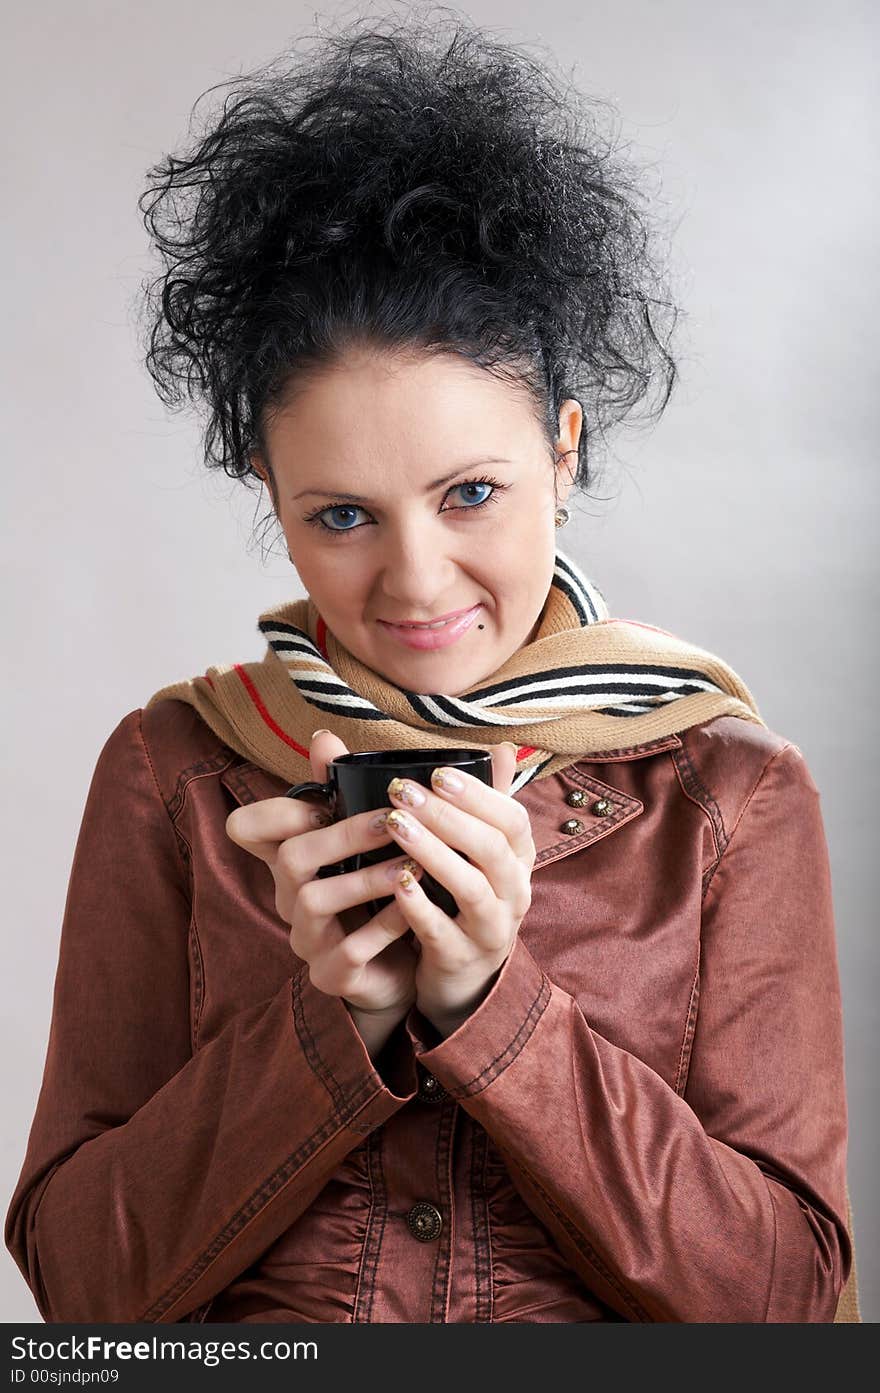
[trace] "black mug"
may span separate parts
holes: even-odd
[[[299,798],[314,795],[327,800],[332,818],[337,821],[371,810],[391,806],[387,791],[388,783],[395,777],[405,778],[431,789],[431,772],[438,767],[458,767],[493,787],[491,754],[481,748],[461,748],[413,750],[407,749],[343,754],[328,762],[328,782],[306,781],[287,789],[285,796]],[[355,855],[320,869],[317,876],[347,873],[405,854],[405,849],[393,840],[389,845]],[[452,918],[460,909],[448,889],[423,870],[418,881],[427,897]],[[395,898],[392,895],[368,902],[371,915],[375,915]]]

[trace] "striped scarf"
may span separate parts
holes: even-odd
[[[211,728],[230,748],[292,784],[313,777],[308,753],[312,731],[325,724],[353,751],[488,746],[510,739],[518,746],[512,793],[585,757],[632,747],[727,713],[765,726],[750,692],[735,672],[719,658],[657,627],[610,617],[603,594],[557,546],[554,574],[534,638],[514,653],[495,671],[458,696],[418,693],[392,685],[350,653],[328,629],[311,597],[285,602],[260,615],[258,625],[268,644],[263,660],[208,667],[205,674],[161,688],[146,704],[174,698],[191,703]]]

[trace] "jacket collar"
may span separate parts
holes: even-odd
[[[533,837],[537,852],[533,873],[542,867],[611,835],[644,812],[643,802],[630,793],[598,777],[594,768],[610,763],[647,757],[682,745],[681,737],[675,733],[638,745],[600,753],[572,764],[555,775],[525,787],[523,795],[531,817]]]
[[[599,778],[592,771],[594,766],[648,757],[682,745],[681,737],[673,733],[642,744],[599,753],[576,762],[554,775],[525,786],[519,797],[527,807],[531,818],[536,854],[533,873],[541,868],[612,834],[644,812],[644,804],[633,795]],[[289,782],[250,761],[231,762],[220,774],[221,781],[240,805],[268,798],[285,796]],[[580,823],[580,830],[562,830],[566,825],[571,829],[575,823]],[[567,801],[575,794],[574,803]]]

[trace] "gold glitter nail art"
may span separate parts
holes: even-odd
[[[389,796],[399,800],[409,806],[421,806],[425,800],[424,793],[410,782],[404,780],[396,776],[389,782],[387,791]]]
[[[416,829],[411,819],[398,810],[394,809],[387,816],[386,821],[386,825],[403,836],[416,836]]]
[[[433,770],[431,775],[432,783],[439,788],[454,792],[461,792],[464,786],[462,779],[456,774],[448,769],[438,767]]]

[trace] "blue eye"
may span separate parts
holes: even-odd
[[[309,524],[319,527],[326,533],[337,536],[359,530],[366,524],[353,522],[356,515],[367,510],[351,504],[340,504],[318,509],[303,520]],[[510,485],[502,484],[493,478],[487,478],[465,481],[450,488],[447,492],[470,490],[489,490],[488,494],[481,497],[470,496],[468,501],[458,507],[440,509],[442,512],[475,512],[486,505],[499,499],[501,494]]]
[[[471,489],[486,489],[492,486],[486,481],[470,481],[453,487],[456,489],[464,490]],[[475,503],[477,507],[487,500],[485,496],[478,499],[471,497],[470,502]]]
[[[327,510],[331,515],[336,514],[356,514],[359,510],[355,505],[337,505]],[[335,530],[342,531],[351,530],[346,525],[338,528],[333,527],[329,530]]]

